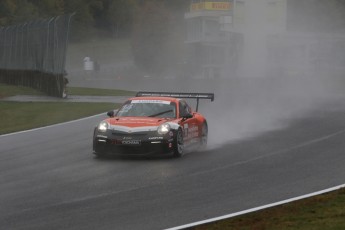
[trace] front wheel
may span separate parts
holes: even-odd
[[[99,152],[93,151],[93,153],[96,157],[101,158],[103,158],[107,156],[105,152]]]
[[[105,157],[106,157],[107,153],[106,154],[105,148],[104,146],[100,146],[93,141],[93,154],[100,158]]]
[[[174,157],[181,157],[184,153],[184,146],[183,133],[181,129],[178,129],[176,135],[176,137],[174,141],[174,146],[173,153]]]

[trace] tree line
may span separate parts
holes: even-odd
[[[0,26],[14,25],[24,23],[24,22],[40,18],[48,18],[63,14],[76,13],[73,19],[73,24],[72,39],[82,39],[88,35],[92,35],[93,30],[101,31],[106,35],[110,35],[116,37],[129,37],[135,17],[142,8],[148,3],[163,4],[170,11],[178,11],[183,12],[188,8],[189,0],[124,0],[39,0],[0,0]]]
[[[50,18],[58,15],[74,13],[70,33],[70,41],[76,42],[88,39],[94,39],[98,37],[105,37],[126,38],[131,40],[133,56],[137,65],[151,73],[161,73],[175,67],[183,48],[184,40],[184,15],[190,3],[189,0],[39,0],[0,0],[0,26],[16,25],[37,19]]]
[[[0,26],[14,25],[39,18],[48,18],[63,14],[76,13],[73,19],[73,25],[72,38],[77,39],[83,39],[97,30],[98,34],[101,31],[109,35],[116,37],[129,37],[136,20],[141,17],[135,17],[147,9],[147,4],[155,4],[163,9],[168,14],[173,15],[178,13],[183,19],[183,13],[187,11],[191,0],[39,0],[0,0]],[[289,8],[291,12],[290,22],[291,25],[300,29],[313,29],[335,30],[345,27],[345,0],[288,0]]]
[[[156,72],[169,71],[176,68],[181,62],[181,54],[184,50],[185,28],[184,14],[189,8],[190,0],[39,0],[0,0],[0,26],[14,25],[39,18],[48,18],[59,15],[72,13],[76,13],[73,18],[70,36],[72,41],[78,41],[98,35],[127,38],[131,39],[133,56],[137,65],[150,72]],[[345,0],[287,0],[288,6],[288,28],[292,30],[309,30],[333,32],[345,31]]]

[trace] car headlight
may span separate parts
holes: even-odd
[[[106,132],[109,126],[109,124],[107,122],[103,121],[98,125],[98,130],[101,132]]]
[[[158,128],[158,130],[157,130],[159,134],[165,134],[169,132],[170,130],[171,129],[169,124],[168,123],[165,123],[161,124]]]

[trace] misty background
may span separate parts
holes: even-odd
[[[282,128],[288,125],[291,118],[299,117],[321,108],[325,102],[342,99],[345,83],[344,79],[345,61],[345,2],[341,0],[238,0],[231,1],[170,0],[4,0],[0,2],[0,26],[7,26],[22,23],[39,18],[46,18],[75,12],[72,21],[66,66],[67,76],[71,86],[136,90],[198,92],[215,92],[215,102],[202,102],[199,110],[207,116],[210,129],[210,145],[213,146],[266,131]],[[225,4],[224,11],[199,4],[207,2],[220,2]],[[85,70],[85,60],[88,56],[95,66],[92,70]]]

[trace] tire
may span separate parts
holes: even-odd
[[[208,138],[208,127],[206,122],[204,122],[202,127],[202,131],[200,141],[200,149],[201,151],[206,150],[207,146]]]
[[[184,147],[183,134],[182,129],[178,129],[176,135],[176,137],[174,141],[173,154],[174,157],[179,157],[183,156],[184,152]]]
[[[93,151],[93,153],[96,157],[101,158],[103,158],[107,156],[108,155],[104,152],[99,152]]]
[[[108,156],[107,155],[107,154],[104,148],[105,147],[98,146],[94,143],[96,142],[94,140],[93,147],[93,154],[100,158]]]

